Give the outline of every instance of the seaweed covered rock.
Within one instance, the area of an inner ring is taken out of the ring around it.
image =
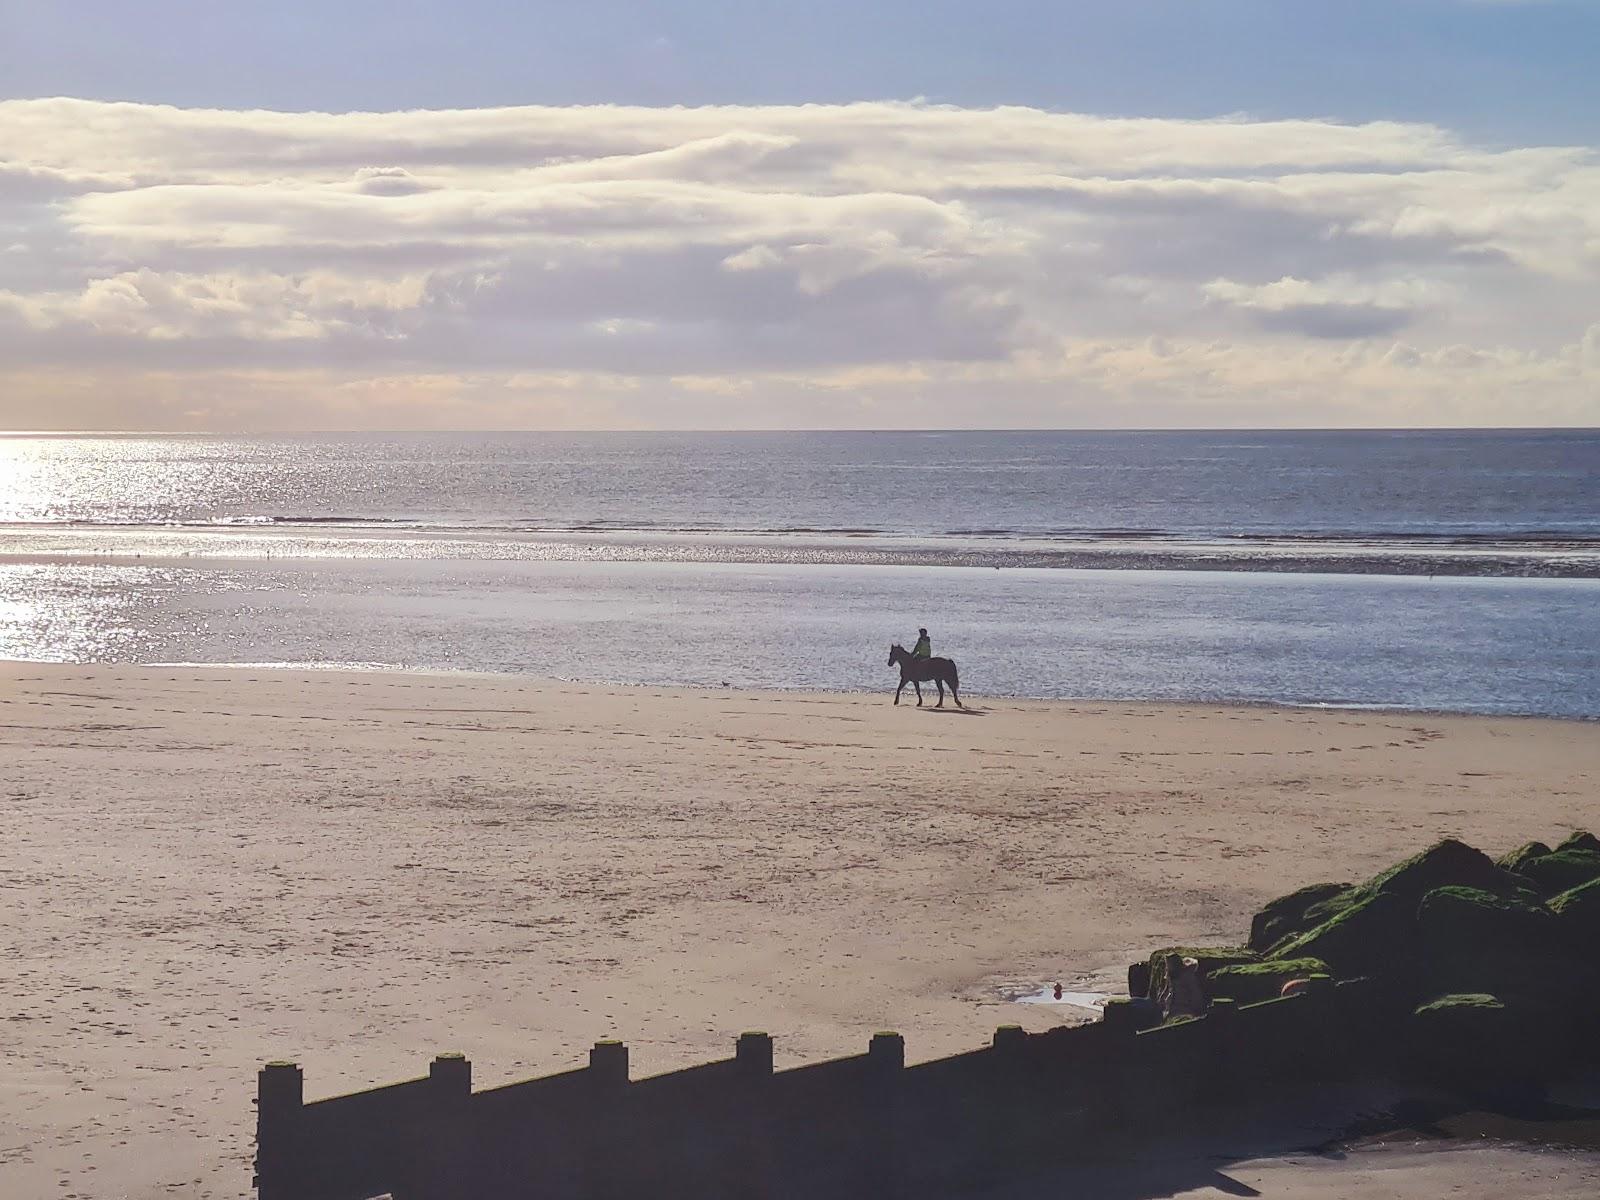
[[[1555,851],[1580,850],[1600,852],[1600,839],[1588,831],[1574,831],[1555,847]]]
[[[1258,953],[1265,953],[1277,943],[1315,927],[1339,911],[1356,892],[1352,885],[1339,883],[1324,883],[1307,886],[1270,902],[1253,917],[1247,946]]]
[[[1573,1038],[1578,1027],[1569,1012],[1554,1008],[1536,998],[1503,996],[1490,993],[1460,993],[1443,995],[1415,1008],[1409,1032],[1413,1057],[1437,1085],[1453,1088],[1475,1099],[1492,1103],[1516,1102],[1538,1096],[1547,1083],[1581,1066],[1569,1051],[1576,1048]]]
[[[1482,1020],[1482,1010],[1502,1012],[1506,1009],[1505,1003],[1491,993],[1457,993],[1442,996],[1418,1006],[1413,1013],[1419,1018],[1445,1020]]]
[[[1381,893],[1417,902],[1428,892],[1443,886],[1474,887],[1499,895],[1538,899],[1532,884],[1508,868],[1507,863],[1552,852],[1541,843],[1531,843],[1498,862],[1457,840],[1445,839],[1359,885],[1326,883],[1312,885],[1272,901],[1253,917],[1248,947],[1269,958],[1279,959],[1303,953],[1302,939],[1361,902]]]
[[[1417,934],[1426,985],[1437,993],[1489,991],[1502,995],[1545,988],[1551,966],[1559,962],[1563,952],[1555,915],[1542,905],[1473,888],[1450,886],[1429,891],[1417,909]]]
[[[1519,1094],[1527,1090],[1526,1078],[1532,1071],[1518,1068],[1520,1063],[1530,1067],[1534,1056],[1522,1042],[1525,1035],[1517,1015],[1498,997],[1490,993],[1455,993],[1442,996],[1416,1007],[1412,1016],[1410,1035],[1411,1054],[1433,1084],[1502,1100],[1508,1091]]]
[[[1575,833],[1554,847],[1532,841],[1496,861],[1455,839],[1443,840],[1359,885],[1316,883],[1273,901],[1253,917],[1248,947],[1179,947],[1162,950],[1130,968],[1130,996],[1146,992],[1156,1003],[1137,1006],[1143,1019],[1153,1019],[1171,990],[1167,979],[1169,955],[1195,959],[1205,996],[1184,1011],[1210,1004],[1245,1005],[1275,997],[1295,979],[1328,989],[1331,1011],[1359,1015],[1360,1027],[1385,1054],[1397,1054],[1437,1083],[1492,1095],[1527,1094],[1586,1063],[1600,1065],[1600,1025],[1593,1018],[1593,999],[1600,987],[1600,840],[1588,833]],[[1260,1009],[1265,1024],[1317,1013],[1316,1006]],[[1186,967],[1180,983],[1192,990],[1192,972]],[[1258,1017],[1240,1013],[1241,1030]],[[1362,981],[1335,988],[1332,980]]]
[[[1317,958],[1328,965],[1332,974],[1344,979],[1362,975],[1402,977],[1409,971],[1416,945],[1415,901],[1401,893],[1381,891],[1364,894],[1319,926],[1273,948],[1270,959],[1284,961],[1299,958]]]
[[[1548,897],[1573,889],[1600,878],[1600,851],[1576,847],[1566,849],[1558,848],[1549,854],[1528,859],[1519,870],[1519,874],[1529,880],[1540,895]]]
[[[1169,990],[1166,960],[1170,954],[1195,959],[1202,982],[1215,970],[1222,967],[1257,961],[1260,956],[1246,947],[1169,947],[1154,952],[1148,959],[1149,982],[1147,996],[1160,1001],[1165,999]]]
[[[1600,878],[1561,893],[1548,902],[1569,951],[1585,956],[1592,956],[1600,951]]]
[[[1226,998],[1244,1004],[1271,999],[1280,995],[1283,985],[1291,980],[1330,975],[1328,965],[1319,959],[1307,957],[1287,960],[1275,960],[1220,967],[1210,973],[1205,980],[1206,993],[1211,999]]]
[[[1441,841],[1374,877],[1364,886],[1366,892],[1388,894],[1418,901],[1427,893],[1441,887],[1452,886],[1471,887],[1493,892],[1501,891],[1512,885],[1503,872],[1487,855],[1451,837]]]
[[[1504,870],[1520,874],[1522,865],[1530,859],[1550,854],[1552,848],[1542,842],[1532,840],[1496,860],[1496,865]]]

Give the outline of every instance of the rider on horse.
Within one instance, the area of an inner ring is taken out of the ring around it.
[[[920,638],[910,653],[897,643],[891,644],[888,661],[888,666],[899,666],[901,673],[900,685],[896,690],[894,704],[899,703],[901,693],[908,682],[916,689],[919,707],[922,703],[921,682],[934,682],[940,696],[937,707],[943,707],[945,688],[949,688],[958,707],[963,707],[959,694],[959,677],[956,665],[952,659],[931,656],[931,639],[924,628],[919,630]]]

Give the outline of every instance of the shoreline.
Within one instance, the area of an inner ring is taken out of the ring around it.
[[[332,1095],[415,1074],[436,1051],[463,1050],[487,1086],[575,1065],[596,1038],[626,1039],[641,1077],[724,1053],[741,1028],[768,1028],[786,1065],[857,1051],[874,1028],[901,1029],[914,1062],[972,1048],[1008,1022],[1039,1030],[1086,1015],[1000,1000],[1002,984],[1062,982],[1121,992],[1126,962],[1164,944],[1242,937],[1259,902],[1322,878],[1359,878],[1445,833],[1495,851],[1592,821],[1600,745],[1586,722],[1299,709],[983,699],[984,718],[942,721],[884,696],[541,683],[519,676],[0,663],[0,806],[11,834],[0,848],[0,919],[16,933],[1,1003],[11,1069],[0,1089],[0,1191],[44,1195],[66,1179],[79,1194],[247,1196],[254,1073],[263,1061],[291,1056],[306,1067],[308,1098]]]
[[[658,692],[703,695],[737,693],[768,697],[800,696],[851,699],[893,698],[892,684],[876,690],[795,686],[754,688],[691,683],[667,685],[619,679],[547,676],[510,671],[500,672],[466,668],[410,666],[377,663],[134,661],[88,662],[0,657],[0,672],[11,666],[87,667],[228,672],[256,671],[291,674],[371,676],[418,676],[541,685],[550,688],[579,687],[624,688]],[[1251,710],[1336,713],[1520,721],[1543,721],[1583,725],[1600,723],[1600,715],[1567,715],[1493,710],[1413,707],[1356,702],[1347,703],[1231,698],[1211,700],[1172,700],[1117,696],[1035,696],[997,692],[969,693],[967,709],[980,709],[984,700],[1025,705],[1060,706],[1111,704],[1160,711]],[[909,693],[902,698],[900,707],[918,707]],[[946,710],[961,712],[947,701]],[[935,707],[931,698],[922,707]]]

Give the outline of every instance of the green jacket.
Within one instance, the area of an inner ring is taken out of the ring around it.
[[[927,636],[921,636],[917,642],[912,652],[913,658],[931,658],[931,639]]]

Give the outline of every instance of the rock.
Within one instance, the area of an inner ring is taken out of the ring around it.
[[[1596,852],[1600,852],[1600,839],[1593,834],[1585,831],[1575,831],[1555,847],[1556,852],[1571,850],[1584,850]]]
[[[1206,1012],[1208,1001],[1202,984],[1198,960],[1194,958],[1169,955],[1166,961],[1167,965],[1166,978],[1168,992],[1163,998],[1163,1012],[1167,1019],[1200,1016]]]
[[[1479,1095],[1503,1095],[1509,1088],[1520,1094],[1527,1089],[1515,1066],[1530,1059],[1520,1042],[1522,1034],[1517,1017],[1498,996],[1490,993],[1456,993],[1443,995],[1417,1007],[1412,1014],[1410,1043],[1413,1056],[1435,1085]]]
[[[1324,883],[1311,885],[1270,902],[1256,914],[1252,921],[1248,947],[1263,954],[1278,942],[1309,930],[1332,916],[1337,909],[1328,909],[1328,902],[1351,895],[1355,890],[1350,884]]]
[[[1485,1009],[1503,1011],[1506,1007],[1503,1001],[1491,994],[1481,993],[1448,994],[1418,1006],[1413,1014],[1419,1017],[1444,1016],[1459,1014],[1464,1010],[1480,1010]]]
[[[1546,855],[1531,858],[1524,863],[1519,873],[1530,881],[1540,895],[1548,897],[1576,888],[1600,877],[1600,851],[1580,848],[1559,848]]]
[[[1260,956],[1245,947],[1172,947],[1156,951],[1148,958],[1148,997],[1164,1003],[1170,990],[1167,978],[1166,958],[1170,955],[1196,959],[1202,985],[1212,970],[1221,967],[1256,961]]]
[[[1450,886],[1430,891],[1417,909],[1417,933],[1426,987],[1436,994],[1487,991],[1499,995],[1525,993],[1547,987],[1551,969],[1561,962],[1563,950],[1554,914],[1542,905],[1522,898],[1501,896],[1479,889]]]
[[[1364,895],[1317,927],[1274,948],[1269,958],[1277,962],[1301,958],[1318,958],[1328,965],[1332,974],[1342,978],[1372,975],[1407,976],[1416,944],[1415,903],[1402,893],[1384,891]]]
[[[1230,998],[1242,1005],[1269,999],[1282,994],[1284,985],[1293,980],[1304,980],[1313,975],[1330,973],[1327,964],[1316,958],[1306,957],[1294,959],[1242,964],[1217,968],[1206,977],[1205,988],[1209,998]]]
[[[1552,848],[1538,840],[1525,844],[1496,860],[1496,865],[1505,870],[1515,873],[1520,873],[1522,864],[1529,859],[1549,854]]]
[[[1363,885],[1316,884],[1273,901],[1254,916],[1248,946],[1265,957],[1279,959],[1299,953],[1293,944],[1364,899],[1382,893],[1418,901],[1428,892],[1440,886],[1472,886],[1495,894],[1537,899],[1532,883],[1507,868],[1507,863],[1550,850],[1539,843],[1531,843],[1496,863],[1486,855],[1454,839],[1445,839],[1372,878]]]
[[[1547,1084],[1582,1067],[1572,1054],[1574,1025],[1569,1014],[1552,1008],[1538,998],[1512,997],[1480,992],[1445,994],[1414,1009],[1410,1032],[1412,1057],[1436,1085],[1451,1088],[1478,1103],[1491,1105],[1520,1104],[1539,1097]]]
[[[1600,952],[1600,878],[1561,893],[1548,901],[1548,907],[1554,915],[1568,949],[1591,958]]]
[[[1463,886],[1498,891],[1514,885],[1487,855],[1455,839],[1444,839],[1422,852],[1375,876],[1364,887],[1365,892],[1391,894],[1418,902],[1426,893],[1445,886]]]

